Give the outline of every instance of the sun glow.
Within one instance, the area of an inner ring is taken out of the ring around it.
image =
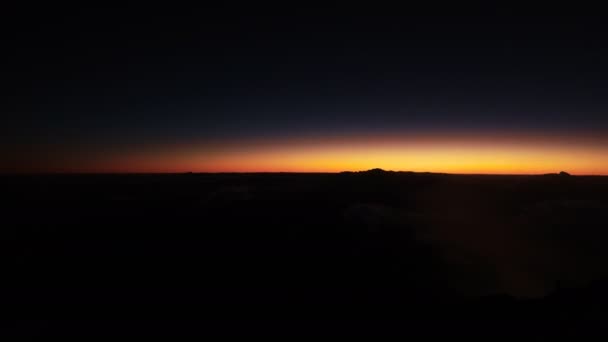
[[[352,137],[281,139],[244,140],[216,143],[199,143],[126,152],[114,157],[98,158],[82,169],[97,172],[330,172],[365,170],[378,167],[389,170],[402,170],[422,172],[512,174],[534,174],[558,172],[564,170],[576,174],[608,174],[608,144],[599,143],[595,140],[571,139],[532,136],[506,137],[495,136],[473,137],[429,136],[391,137]]]

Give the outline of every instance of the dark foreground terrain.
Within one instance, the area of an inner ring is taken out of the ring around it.
[[[154,335],[179,336],[204,335],[380,336],[457,335],[461,334],[497,337],[541,335],[591,336],[608,333],[608,286],[608,177],[584,177],[561,175],[529,176],[477,176],[382,172],[378,170],[361,173],[323,174],[223,174],[3,176],[0,180],[2,200],[1,212],[2,273],[0,291],[3,335],[40,336],[60,334],[96,336]]]

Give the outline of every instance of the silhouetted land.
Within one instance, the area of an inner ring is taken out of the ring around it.
[[[420,334],[508,336],[513,335],[591,335],[605,332],[608,303],[608,231],[608,178],[559,175],[527,176],[452,175],[374,170],[362,173],[318,174],[226,174],[2,176],[2,264],[1,301],[4,333],[22,335],[82,334],[87,335],[325,335],[416,336]]]

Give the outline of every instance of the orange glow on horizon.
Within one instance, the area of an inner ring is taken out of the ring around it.
[[[365,170],[378,167],[388,170],[404,171],[455,173],[496,174],[538,174],[558,172],[562,170],[575,174],[596,175],[608,175],[608,144],[601,140],[556,136],[552,137],[532,135],[526,136],[466,136],[457,137],[451,136],[336,137],[238,141],[199,143],[189,145],[154,147],[96,158],[67,170],[77,172],[304,172],[332,172]]]

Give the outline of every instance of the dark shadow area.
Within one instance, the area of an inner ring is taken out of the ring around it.
[[[346,172],[338,174],[222,174],[5,176],[0,179],[2,191],[2,283],[1,287],[2,327],[4,334],[40,336],[60,334],[109,336],[148,335],[163,336],[228,335],[362,336],[477,335],[489,337],[524,336],[593,336],[606,333],[608,300],[608,257],[606,224],[608,217],[608,177],[584,177],[565,174],[536,176],[489,176],[394,172],[376,169],[365,172]]]

